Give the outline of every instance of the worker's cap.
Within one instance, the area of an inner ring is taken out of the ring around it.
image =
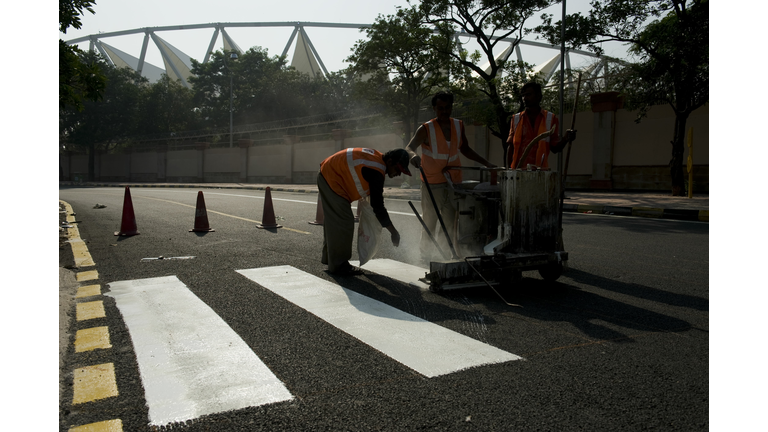
[[[394,149],[396,150],[391,150],[388,154],[392,160],[397,166],[400,171],[405,174],[411,176],[409,168],[410,157],[408,153],[405,149]]]

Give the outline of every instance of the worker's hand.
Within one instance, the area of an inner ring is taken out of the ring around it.
[[[410,159],[410,162],[414,167],[419,168],[420,168],[421,162],[421,157],[417,154]]]
[[[400,235],[399,233],[394,226],[395,225],[391,225],[386,228],[390,231],[392,244],[396,247],[398,247],[400,242]]]
[[[568,141],[570,142],[575,140],[576,138],[576,130],[573,130],[569,129],[567,130],[566,131],[566,141]]]

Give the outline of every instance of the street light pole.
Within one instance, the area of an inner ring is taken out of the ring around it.
[[[228,147],[232,148],[233,146],[233,77],[230,70],[230,110],[229,108],[230,114],[230,146]]]
[[[230,115],[230,148],[234,147],[233,146],[233,75],[227,61],[227,69],[229,73],[230,77],[230,109],[229,107]],[[238,56],[236,52],[232,52],[229,57],[230,60],[234,61],[238,59]]]

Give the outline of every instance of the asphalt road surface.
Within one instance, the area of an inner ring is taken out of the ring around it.
[[[636,430],[699,431],[709,428],[709,227],[708,223],[578,214],[564,214],[564,242],[569,255],[569,270],[554,284],[545,283],[536,272],[525,272],[522,281],[502,292],[510,307],[488,288],[472,288],[436,294],[371,271],[359,277],[333,277],[320,262],[322,226],[308,224],[316,218],[317,194],[271,193],[278,229],[257,229],[265,207],[264,191],[203,189],[211,233],[193,233],[197,189],[130,189],[139,236],[114,236],[122,224],[124,189],[115,188],[61,188],[59,197],[73,208],[76,227],[96,265],[77,270],[69,243],[60,245],[60,264],[71,277],[85,270],[97,270],[97,280],[76,282],[79,287],[97,283],[101,294],[75,299],[69,310],[61,372],[60,430],[101,422],[118,422],[127,431],[170,429],[195,431],[318,430],[632,431]],[[396,249],[386,236],[376,257],[422,268],[417,255],[420,226],[406,201],[389,200],[385,203],[403,239]],[[99,377],[113,377],[115,388],[89,397],[82,389],[102,386],[100,379],[82,387],[96,365]],[[102,304],[104,314],[78,320],[75,303]],[[89,349],[84,336],[102,328],[108,341]],[[78,287],[68,284],[67,292],[73,296]]]

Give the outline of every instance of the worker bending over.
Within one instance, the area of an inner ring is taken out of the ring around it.
[[[350,206],[352,202],[370,196],[370,203],[380,224],[390,232],[392,242],[395,247],[399,246],[400,236],[390,219],[383,200],[383,190],[386,173],[391,179],[403,173],[411,176],[408,166],[408,153],[403,149],[395,149],[383,154],[376,150],[365,148],[348,148],[334,154],[323,161],[317,179],[318,188],[324,215],[324,235],[321,262],[327,265],[329,273],[344,276],[362,274],[361,270],[352,266],[348,261],[352,255],[352,248],[355,226],[354,216]]]
[[[441,91],[434,95],[431,102],[436,117],[419,126],[406,148],[410,157],[410,162],[417,168],[422,167],[444,222],[449,233],[455,233],[456,207],[452,190],[449,186],[443,172],[443,168],[461,165],[458,153],[489,168],[495,166],[479,155],[469,146],[463,122],[451,117],[454,98],[452,93]],[[440,248],[447,253],[449,251],[447,241],[442,234],[437,235],[436,225],[438,218],[422,176],[421,193],[422,217],[427,229],[435,236]],[[420,243],[421,257],[428,261],[434,256],[431,252],[433,246],[426,232],[422,232]],[[448,170],[452,183],[459,185],[462,181],[462,174],[459,169]],[[415,152],[420,145],[422,149],[422,157]]]
[[[548,156],[550,152],[558,153],[570,142],[576,139],[576,130],[567,130],[562,142],[559,139],[559,122],[557,116],[541,108],[540,104],[542,99],[542,88],[538,83],[530,82],[522,86],[520,94],[525,108],[523,112],[515,114],[510,121],[510,132],[506,142],[514,147],[513,152],[507,152],[507,165],[511,168],[519,168],[526,169],[527,165],[537,166],[543,169],[549,168],[548,161]],[[550,130],[552,126],[556,127],[554,133],[548,137],[539,141],[537,146],[530,151],[525,161],[520,161],[523,152],[533,138],[540,134]]]

